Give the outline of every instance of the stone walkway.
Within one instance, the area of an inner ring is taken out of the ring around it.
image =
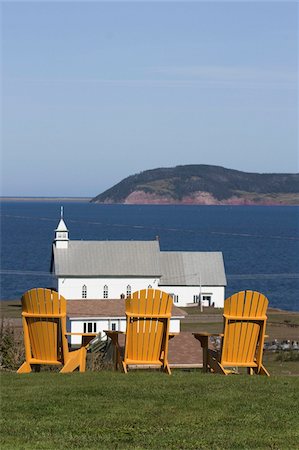
[[[169,341],[169,361],[170,367],[176,368],[183,367],[202,367],[202,350],[199,341],[195,339],[191,332],[179,332],[181,333]]]
[[[169,341],[169,350],[168,357],[169,363],[171,368],[198,368],[202,367],[202,351],[200,343],[194,337],[191,332],[181,332]],[[124,335],[119,335],[119,344],[122,352],[124,352],[124,348],[125,340]]]

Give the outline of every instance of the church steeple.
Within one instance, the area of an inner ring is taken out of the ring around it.
[[[58,225],[55,231],[55,244],[56,248],[63,249],[69,248],[68,247],[68,243],[69,239],[68,234],[69,233],[67,228],[63,219],[63,207],[61,207],[61,217]]]

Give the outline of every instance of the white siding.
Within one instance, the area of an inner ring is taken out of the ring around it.
[[[118,318],[95,318],[77,319],[73,319],[69,320],[71,332],[76,333],[83,333],[84,327],[84,323],[96,323],[97,333],[101,333],[101,337],[105,336],[104,330],[112,330],[112,323],[116,323],[116,331],[126,331],[126,320],[123,316]],[[180,333],[180,318],[171,318],[170,323],[170,332]],[[71,345],[81,345],[81,336],[71,336]]]
[[[58,240],[58,238],[55,243],[56,248],[59,249],[67,249],[68,247],[68,239],[62,239]]]
[[[179,333],[180,331],[180,319],[178,318],[171,318],[170,321],[170,332],[173,333]]]
[[[184,307],[194,305],[194,296],[199,296],[201,291],[201,295],[211,295],[211,301],[215,307],[222,308],[224,304],[225,287],[221,286],[202,286],[201,288],[198,286],[160,286],[160,289],[170,294],[174,294],[178,296],[178,302],[174,302],[175,305],[179,307]]]
[[[150,286],[154,289],[158,287],[158,278],[147,278],[58,278],[58,292],[68,300],[75,299],[82,299],[82,287],[86,285],[87,291],[87,299],[103,299],[103,289],[106,284],[108,287],[108,299],[119,299],[122,293],[126,296],[127,286],[130,285],[132,293],[142,289],[146,289]]]

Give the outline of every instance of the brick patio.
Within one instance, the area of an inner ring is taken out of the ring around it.
[[[200,343],[194,337],[191,332],[180,332],[180,334],[171,339],[169,343],[169,361],[170,367],[174,368],[185,367],[202,367],[202,351]]]
[[[169,341],[169,350],[168,357],[169,363],[171,368],[202,368],[202,349],[200,343],[194,337],[191,332],[181,332]],[[122,356],[124,352],[125,336],[123,335],[119,335],[119,343]]]

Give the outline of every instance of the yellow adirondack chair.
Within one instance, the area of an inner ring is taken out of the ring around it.
[[[64,365],[60,371],[61,373],[72,372],[78,367],[81,373],[85,371],[87,345],[77,350],[70,352],[68,346],[68,341],[67,336],[73,333],[66,333],[66,300],[55,291],[48,289],[37,288],[27,291],[22,297],[22,319],[24,335],[25,353],[26,360],[17,371],[19,373],[31,373],[32,366],[49,365]],[[87,335],[87,333],[82,333],[82,337]],[[90,338],[96,335],[91,333]]]
[[[235,372],[234,368],[241,367],[246,367],[249,374],[270,375],[262,363],[263,352],[267,315],[268,299],[261,293],[254,291],[243,291],[233,295],[225,300],[224,305],[224,329],[223,334],[197,333],[193,333],[196,339],[200,340],[203,350],[203,366],[206,371],[210,370],[214,372],[226,375]],[[208,349],[209,336],[222,336],[221,351],[219,352]]]
[[[169,374],[171,373],[168,361],[168,349],[169,331],[171,312],[173,301],[172,297],[168,294],[159,290],[148,289],[139,291],[133,293],[131,298],[126,298],[126,333],[108,330],[104,332],[111,338],[116,350],[116,369],[121,363],[126,374],[129,365],[152,366],[158,366]],[[126,335],[125,347],[123,360],[121,360],[118,338],[121,333]]]

